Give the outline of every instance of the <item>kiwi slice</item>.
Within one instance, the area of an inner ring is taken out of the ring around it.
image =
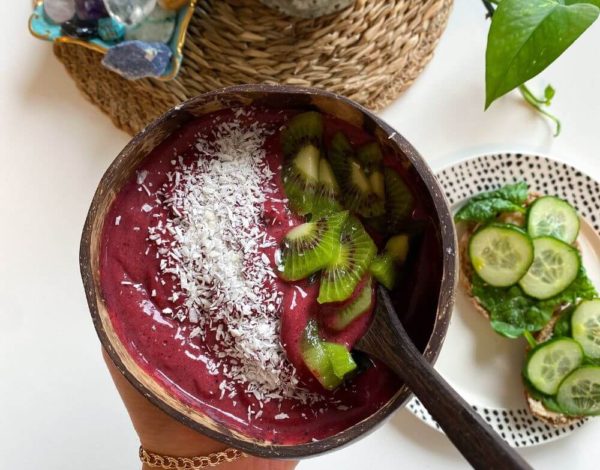
[[[285,192],[289,202],[289,206],[291,210],[301,215],[304,215],[312,211],[317,189],[319,185],[319,171],[320,153],[319,149],[312,144],[305,144],[291,160],[285,162],[282,175]]]
[[[344,329],[357,318],[361,316],[371,309],[374,299],[371,279],[369,275],[369,279],[365,285],[364,285],[354,301],[348,305],[344,307],[339,311],[334,313],[332,321],[328,323],[331,328],[336,331],[340,331]]]
[[[324,342],[323,346],[328,357],[334,373],[339,379],[344,379],[345,376],[356,369],[357,365],[349,351],[344,345],[330,342]]]
[[[374,142],[364,145],[357,150],[356,155],[357,159],[368,174],[370,174],[374,170],[380,168],[381,164],[383,160],[383,156],[379,144]]]
[[[384,176],[382,172],[378,169],[372,171],[369,175],[369,180],[372,190],[375,194],[380,200],[385,201],[385,189]]]
[[[393,259],[388,253],[382,253],[374,258],[369,267],[369,270],[376,280],[390,290],[394,288],[396,281],[397,274]]]
[[[319,163],[319,176],[311,211],[313,216],[318,216],[343,210],[340,200],[341,198],[341,191],[329,162],[322,158]]]
[[[342,383],[344,377],[350,372],[356,369],[357,366],[350,353],[346,347],[342,345],[323,341],[319,335],[317,324],[314,320],[310,320],[307,324],[301,344],[301,354],[306,366],[323,387],[328,390],[333,390]]]
[[[346,137],[342,132],[337,132],[332,139],[328,151],[328,158],[336,178],[342,189],[342,199],[346,208],[364,217],[372,217],[385,213],[383,181],[378,175],[373,176],[373,183],[355,154],[354,150]],[[377,185],[378,194],[372,184]]]
[[[383,172],[384,176],[385,191],[386,197],[386,209],[389,220],[389,225],[394,229],[401,227],[410,217],[414,207],[414,198],[410,190],[400,175],[395,171],[386,167]]]
[[[348,217],[344,223],[341,232],[337,249],[334,253],[332,258],[322,272],[319,294],[317,299],[319,303],[342,301],[350,297],[367,270],[376,252],[376,246],[359,221],[354,217]]]
[[[327,218],[322,218],[296,226],[287,233],[281,244],[281,262],[279,268],[279,274],[284,280],[293,281],[303,279],[324,268],[332,262],[338,249],[341,232],[349,213],[345,211],[334,214]]]
[[[385,248],[385,252],[391,257],[393,261],[399,264],[403,264],[406,260],[408,254],[409,246],[409,239],[408,235],[404,234],[392,236],[387,242]]]
[[[321,147],[323,128],[323,118],[321,114],[314,111],[310,111],[299,114],[293,117],[287,124],[281,134],[281,142],[283,153],[286,158],[293,158],[301,148],[310,143],[317,148]]]
[[[335,373],[328,354],[323,345],[323,342],[319,336],[317,325],[314,320],[310,320],[306,326],[300,348],[302,358],[305,364],[312,374],[326,390],[332,390],[341,384],[342,380]]]
[[[364,217],[373,217],[381,215],[385,212],[385,207],[384,200],[375,193],[368,177],[358,162],[352,158],[348,163],[349,167],[348,177],[345,181],[341,183],[344,190],[344,202],[346,207]]]
[[[348,163],[350,159],[354,158],[354,151],[350,143],[346,137],[342,132],[337,132],[332,139],[328,151],[328,158],[335,176],[339,182],[346,181],[349,174],[349,167]]]
[[[374,258],[370,265],[369,270],[374,277],[389,290],[393,289],[397,280],[397,266],[403,264],[406,260],[408,254],[409,244],[409,235],[401,234],[392,237],[388,240],[382,253]]]

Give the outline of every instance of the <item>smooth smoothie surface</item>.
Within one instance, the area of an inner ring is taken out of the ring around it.
[[[236,120],[248,126],[256,122],[265,133],[266,161],[273,174],[271,183],[276,189],[270,193],[262,208],[262,223],[259,228],[279,242],[290,229],[304,220],[288,211],[281,179],[282,152],[279,140],[279,130],[296,111],[277,111],[257,108],[242,115],[234,111],[221,111],[196,119],[167,139],[146,158],[136,174],[119,192],[106,218],[103,232],[101,262],[101,287],[116,333],[140,365],[171,393],[184,402],[228,426],[253,437],[283,444],[306,443],[333,435],[372,414],[392,398],[401,384],[384,366],[376,363],[331,392],[324,391],[304,365],[300,353],[300,344],[306,323],[317,309],[318,282],[307,280],[289,283],[277,278],[269,287],[281,292],[281,341],[289,361],[295,366],[300,386],[321,398],[305,403],[293,398],[259,400],[241,384],[232,384],[235,393],[223,393],[221,384],[227,379],[221,371],[210,370],[206,358],[226,362],[228,358],[215,358],[212,346],[219,341],[217,332],[209,332],[203,339],[189,336],[195,325],[187,319],[177,319],[165,313],[175,309],[184,299],[172,299],[178,283],[176,278],[158,274],[162,271],[156,245],[149,239],[148,227],[171,216],[168,209],[157,203],[157,189],[173,187],[168,175],[199,158],[195,144],[200,136],[208,137],[212,128],[219,123]],[[326,115],[324,141],[328,142],[336,131],[343,130],[355,147],[372,140],[364,131]],[[368,328],[369,314],[355,320],[344,332],[326,335],[326,339],[351,346]],[[260,248],[275,267],[276,245]]]

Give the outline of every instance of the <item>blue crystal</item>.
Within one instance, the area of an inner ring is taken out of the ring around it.
[[[156,42],[150,43],[135,40],[133,41],[126,41],[109,48],[101,63],[107,68],[115,72],[128,79],[137,79],[145,77],[157,77],[162,75],[168,67],[172,53],[170,48],[165,44]]]
[[[115,42],[120,40],[124,37],[126,30],[125,25],[117,21],[110,17],[99,19],[98,24],[98,33],[101,38],[105,41],[110,42]]]
[[[104,17],[108,16],[108,13],[105,7],[103,0],[75,0],[75,6],[77,17],[83,20],[97,20]]]

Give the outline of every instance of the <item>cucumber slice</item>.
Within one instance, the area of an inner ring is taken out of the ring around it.
[[[581,262],[579,254],[573,246],[552,237],[540,237],[533,240],[534,250],[534,259],[529,269],[519,283],[524,292],[532,297],[542,300],[555,296],[568,287],[577,277]]]
[[[586,356],[590,358],[596,359],[600,358],[600,299],[583,301],[575,310],[571,318],[571,325],[572,335],[575,340],[579,342]]]
[[[556,398],[559,405],[566,414],[574,416],[593,416],[600,415],[600,367],[596,366],[585,366],[577,369],[568,376],[560,385]]]
[[[529,268],[534,258],[534,251],[531,239],[524,231],[515,226],[507,224],[490,224],[477,231],[471,238],[469,245],[469,257],[476,272],[485,282],[496,287],[506,287],[517,283]]]
[[[563,200],[553,196],[546,196],[538,199],[531,205],[528,216],[528,224],[527,229],[531,237],[551,236],[570,244],[574,242],[577,237],[580,227],[580,220],[578,214],[570,204]]]
[[[554,395],[557,391],[562,381],[566,377],[574,370],[581,365],[584,355],[581,346],[574,340],[570,338],[558,338],[560,339],[551,340],[536,347],[531,351],[527,360],[524,371],[526,377],[533,386],[539,391],[548,395]]]

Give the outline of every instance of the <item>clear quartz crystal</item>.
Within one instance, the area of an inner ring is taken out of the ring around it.
[[[105,6],[112,17],[121,22],[129,26],[139,23],[154,10],[157,0],[104,0]]]

